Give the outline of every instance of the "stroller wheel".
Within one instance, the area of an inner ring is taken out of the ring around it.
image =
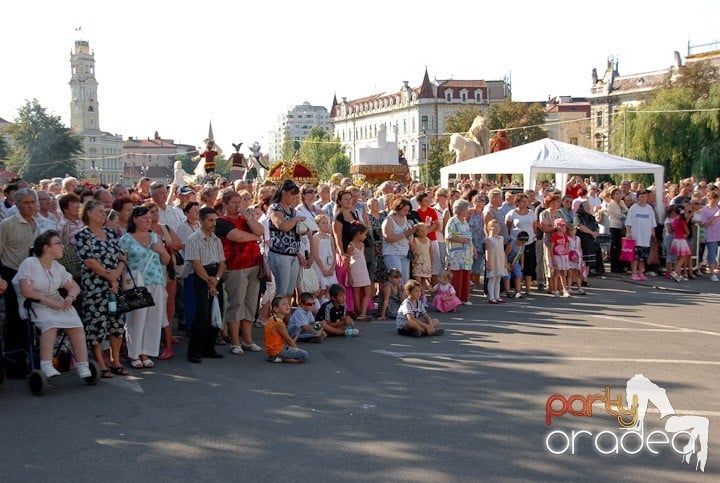
[[[98,365],[96,361],[92,360],[88,360],[91,376],[84,379],[88,385],[95,385],[100,381],[101,372]]]
[[[45,393],[48,388],[48,379],[40,370],[36,369],[30,373],[28,380],[29,386],[31,391],[33,395],[39,396]]]

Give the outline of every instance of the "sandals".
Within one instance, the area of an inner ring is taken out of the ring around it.
[[[142,361],[139,359],[134,359],[136,360],[132,360],[131,365],[133,368],[138,369],[144,368],[143,367],[143,361]]]
[[[111,366],[109,368],[109,372],[115,375],[125,376],[129,376],[129,371],[125,368],[122,366],[115,367]]]
[[[155,364],[154,363],[151,359],[147,359],[143,361],[142,362],[142,366],[145,368],[153,368]]]
[[[111,369],[103,369],[102,368],[100,377],[104,379],[114,378],[112,377],[114,377],[112,373],[111,374]]]

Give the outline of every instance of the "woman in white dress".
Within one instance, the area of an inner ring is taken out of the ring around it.
[[[40,346],[40,369],[46,377],[51,378],[61,374],[53,367],[52,354],[58,328],[63,329],[68,336],[72,345],[78,374],[82,378],[92,377],[88,362],[88,355],[83,324],[73,304],[81,289],[73,280],[72,275],[57,261],[63,257],[63,244],[57,231],[51,230],[37,236],[32,249],[33,255],[25,259],[20,265],[13,281],[18,298],[21,316],[28,317],[23,305],[26,299],[34,299],[32,319],[37,328],[41,331]],[[64,299],[58,291],[62,287],[68,292]]]

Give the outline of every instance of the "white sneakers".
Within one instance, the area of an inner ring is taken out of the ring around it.
[[[40,368],[43,374],[48,378],[52,378],[60,376],[60,372],[56,370],[53,365],[52,361],[40,360]]]
[[[710,279],[712,282],[716,282],[720,281],[720,280],[717,275],[713,274],[710,278]]]
[[[84,379],[92,376],[92,374],[89,368],[89,363],[87,362],[78,362],[76,365],[76,371],[79,377]]]
[[[262,352],[263,348],[254,343],[252,343],[248,345],[242,344],[241,346],[243,350],[251,352]]]

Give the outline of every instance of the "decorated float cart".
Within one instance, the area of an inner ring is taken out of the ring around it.
[[[291,161],[279,161],[270,167],[268,174],[267,179],[278,184],[287,179],[293,180],[298,184],[308,183],[313,184],[319,184],[319,179],[317,171],[310,167],[306,164],[299,160],[293,160]]]

